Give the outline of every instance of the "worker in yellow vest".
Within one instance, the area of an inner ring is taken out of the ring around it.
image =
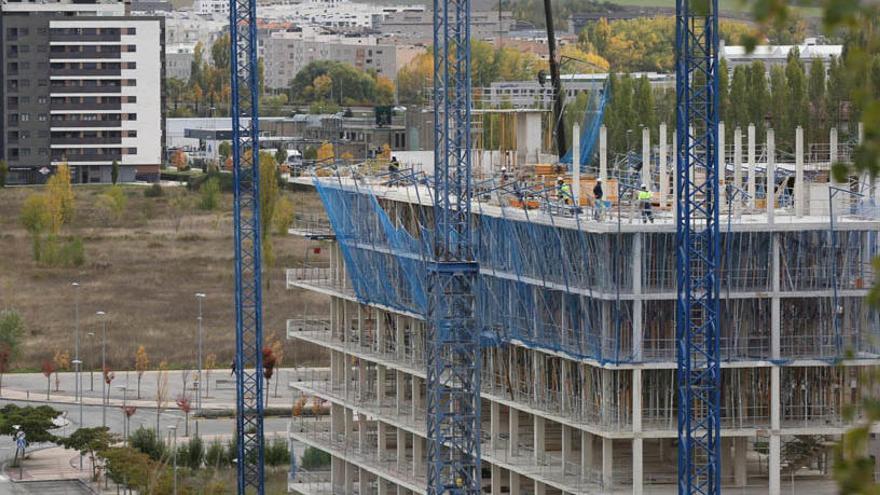
[[[557,179],[556,190],[557,188],[557,199],[564,204],[573,204],[573,198],[570,185],[565,183],[563,177],[559,176]]]
[[[654,223],[652,208],[652,193],[648,189],[646,184],[642,184],[639,192],[638,193],[638,199],[642,207],[642,217],[643,223],[649,222]]]

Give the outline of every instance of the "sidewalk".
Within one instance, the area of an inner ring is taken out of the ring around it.
[[[79,455],[76,451],[66,449],[62,447],[51,447],[32,451],[21,465],[21,468],[7,465],[4,474],[12,481],[49,481],[83,479],[87,481],[91,474],[91,464],[87,456],[83,458],[83,471],[79,470]]]
[[[62,404],[78,404],[75,395],[75,372],[62,372],[60,376],[62,389],[55,392],[55,377],[51,380],[52,390],[47,401],[46,392],[47,380],[41,373],[10,373],[4,375],[2,391],[0,399]],[[137,376],[135,372],[119,371],[110,386],[108,405],[115,407],[122,406],[124,401],[127,405],[150,409],[156,409],[157,371],[149,371],[144,373],[141,383],[141,399],[137,399]],[[202,408],[206,410],[226,410],[235,408],[235,377],[227,370],[212,370],[209,376],[208,396],[202,398]],[[290,405],[290,393],[286,386],[290,379],[298,373],[296,368],[283,368],[276,371],[272,381],[266,391],[269,396],[269,406],[286,407]],[[100,406],[102,402],[101,391],[101,374],[95,371],[93,384],[89,372],[83,372],[81,378],[83,386],[83,404]],[[176,399],[183,394],[183,372],[179,370],[168,371],[167,397],[163,408],[176,408]],[[189,371],[186,394],[195,410],[197,406],[196,391],[193,387],[192,376],[196,373]],[[275,396],[276,380],[282,382],[277,385],[278,397]],[[299,368],[299,373],[304,372],[305,368]]]

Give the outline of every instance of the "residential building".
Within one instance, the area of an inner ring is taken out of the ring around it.
[[[71,165],[74,182],[109,182],[112,162],[120,164],[120,181],[157,175],[162,159],[163,110],[161,97],[164,65],[164,18],[126,16],[124,2],[65,0],[34,2],[7,1],[2,4],[2,83],[0,87],[2,111],[2,146],[0,153],[10,166],[11,183],[41,183],[59,162]]]
[[[409,9],[391,13],[384,17],[377,28],[382,34],[411,42],[428,42],[433,40],[434,22],[434,12],[422,9]],[[497,12],[497,10],[472,11],[470,26],[472,39],[491,40],[509,32],[513,26],[513,20],[512,13],[508,11]]]
[[[536,79],[523,81],[507,81],[493,82],[483,90],[481,101],[495,107],[504,104],[510,104],[516,108],[530,108],[535,107],[550,108],[553,101],[553,88],[548,80],[542,85]],[[575,98],[579,93],[586,92],[595,94],[604,87],[608,74],[604,73],[587,73],[583,74],[563,74],[561,77],[563,89],[567,98]],[[633,78],[647,77],[652,87],[675,88],[675,74],[648,72],[646,73],[632,73]]]
[[[808,64],[816,60],[822,61],[827,67],[833,58],[840,58],[843,53],[843,45],[835,44],[823,44],[816,38],[807,38],[803,44],[797,45],[757,45],[750,51],[744,46],[728,46],[722,43],[720,50],[720,57],[727,60],[729,70],[733,70],[736,66],[750,64],[755,61],[760,61],[764,63],[768,70],[774,65],[782,65],[786,63],[790,54],[796,49],[801,60]]]
[[[194,12],[201,15],[229,15],[229,0],[195,0],[193,7]]]
[[[171,45],[166,45],[165,50],[165,78],[175,78],[184,81],[188,81],[191,74],[194,57],[195,43],[178,43]]]

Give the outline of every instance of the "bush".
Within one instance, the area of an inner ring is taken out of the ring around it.
[[[166,447],[160,438],[158,438],[154,430],[140,427],[134,433],[129,436],[129,442],[131,447],[147,455],[152,459],[157,461],[162,459],[166,454]]]
[[[148,198],[155,198],[159,197],[164,196],[164,191],[159,183],[153,183],[150,187],[144,190],[144,196]]]
[[[201,197],[199,205],[200,209],[207,210],[214,210],[219,206],[220,192],[220,184],[218,179],[211,177],[200,187]]]
[[[185,450],[177,460],[191,469],[196,470],[200,469],[205,458],[205,454],[204,443],[199,436],[193,436],[185,446]]]
[[[275,439],[265,448],[265,462],[267,465],[275,467],[280,466],[286,466],[290,461],[290,452],[286,441],[282,439]]]
[[[51,235],[44,240],[37,242],[35,240],[34,248],[37,259],[43,265],[54,267],[78,267],[83,265],[85,260],[84,245],[82,239],[78,237],[74,237],[69,239],[64,239]]]
[[[301,465],[304,470],[316,470],[326,468],[331,463],[331,457],[328,453],[313,447],[307,447],[303,453]]]
[[[109,188],[97,198],[97,206],[106,220],[113,220],[118,221],[121,217],[127,204],[127,198],[122,188],[114,185]]]
[[[210,467],[217,468],[226,468],[229,464],[229,460],[226,449],[223,443],[216,439],[209,444],[209,445],[205,454],[205,464]]]

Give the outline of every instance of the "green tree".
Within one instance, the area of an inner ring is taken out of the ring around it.
[[[24,336],[25,330],[23,319],[18,312],[12,309],[0,310],[0,391],[2,391],[2,376],[10,367],[12,362],[20,356],[22,340]]]
[[[274,158],[277,164],[284,164],[287,160],[287,152],[282,145],[278,145],[275,151]]]
[[[49,228],[52,222],[47,197],[45,193],[31,193],[24,201],[20,215],[20,221],[22,225],[28,232],[31,236],[32,242],[32,251],[34,260],[39,261],[42,248],[42,236]]]
[[[786,114],[789,108],[788,105],[789,99],[784,67],[776,65],[771,68],[770,75],[770,94],[769,105],[771,117],[771,125],[776,131],[776,136],[777,148],[781,145],[784,140],[784,134]]]
[[[228,73],[230,65],[230,38],[228,33],[223,33],[213,44],[211,48],[211,58],[213,67],[225,73]]]
[[[809,109],[807,98],[807,83],[805,70],[797,49],[793,49],[789,55],[785,70],[785,77],[787,88],[786,94],[787,99],[784,117],[782,121],[785,134],[792,136],[785,140],[793,147],[795,127],[806,127]]]
[[[119,162],[115,159],[112,163],[111,172],[111,180],[113,185],[116,185],[118,180],[120,168]]]
[[[748,98],[749,93],[747,69],[745,66],[737,66],[734,70],[733,77],[729,93],[728,101],[733,103],[728,108],[728,113],[726,119],[732,129],[740,127],[744,132],[749,123]]]
[[[821,142],[828,138],[828,99],[826,93],[826,85],[825,64],[820,60],[813,60],[810,65],[808,86],[810,117],[808,120],[809,133],[807,135],[810,142],[815,143]]]
[[[113,447],[102,450],[99,455],[106,461],[107,477],[119,485],[134,489],[141,493],[150,493],[151,478],[157,471],[156,463],[145,454],[130,447]]]
[[[148,456],[150,459],[158,461],[163,459],[166,454],[166,447],[162,439],[157,436],[155,430],[145,428],[142,426],[129,436],[129,443],[132,447]]]
[[[768,112],[768,101],[769,93],[768,89],[766,68],[762,61],[755,61],[748,67],[748,121],[756,126],[756,139],[759,141],[763,140],[765,127],[765,122]]]
[[[271,269],[274,265],[275,259],[271,236],[273,223],[280,190],[280,180],[278,166],[272,154],[261,151],[260,158],[260,201],[261,241],[263,261],[267,269]],[[270,277],[266,276],[267,289],[271,289]]]
[[[635,85],[633,93],[633,99],[634,115],[638,121],[638,125],[647,126],[656,138],[657,128],[656,107],[651,86],[647,76],[644,75],[635,81]]]
[[[220,183],[218,177],[210,177],[200,186],[200,195],[199,208],[208,211],[214,210],[219,206],[220,194]]]
[[[0,435],[13,437],[17,434],[16,425],[25,433],[27,444],[53,442],[57,439],[52,431],[59,427],[52,422],[62,413],[48,406],[29,406],[21,407],[14,404],[9,404],[0,409]]]
[[[730,100],[729,96],[730,84],[728,67],[726,59],[722,58],[720,61],[718,69],[719,82],[718,86],[719,114],[719,119],[727,123],[728,127],[730,127]]]
[[[191,86],[195,85],[202,86],[204,85],[203,73],[204,67],[204,47],[201,42],[197,42],[194,48],[193,55],[193,59],[191,63],[190,79],[189,81]]]
[[[85,428],[81,427],[68,437],[59,439],[58,443],[66,448],[78,451],[81,455],[86,456],[90,459],[92,466],[92,480],[96,482],[98,478],[97,467],[97,461],[98,453],[107,449],[118,440],[118,435],[111,433],[108,427],[101,427]]]
[[[5,188],[7,179],[9,169],[7,164],[5,160],[0,160],[0,188]]]
[[[303,453],[301,465],[304,470],[314,470],[328,466],[332,460],[328,453],[313,447],[307,447]]]
[[[231,157],[232,151],[232,147],[230,142],[226,141],[222,141],[218,146],[218,153],[220,157],[222,163],[225,164],[227,160]]]

